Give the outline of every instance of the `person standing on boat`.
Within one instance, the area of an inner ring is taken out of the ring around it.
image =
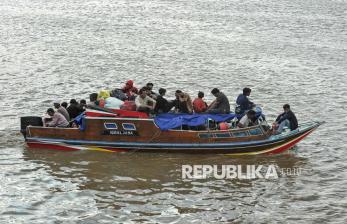
[[[159,89],[159,94],[156,99],[156,105],[154,109],[154,111],[156,114],[161,113],[165,113],[169,112],[171,108],[170,107],[169,103],[164,97],[166,93],[166,89],[162,88]]]
[[[220,92],[221,91],[217,88],[214,88],[211,92],[216,98],[216,100],[211,103],[208,108],[206,112],[206,113],[215,114],[226,114],[230,113],[230,104],[228,99],[225,95],[224,93]]]
[[[69,122],[66,119],[61,113],[57,112],[56,112],[51,108],[50,107],[47,111],[47,113],[52,119],[53,120],[47,123],[45,121],[45,127],[67,127],[69,126]]]
[[[238,122],[237,127],[242,128],[249,127],[255,125],[256,112],[254,110],[250,110],[241,118],[242,119]]]
[[[195,113],[202,113],[206,111],[207,107],[207,105],[205,101],[203,100],[204,94],[204,93],[200,91],[198,92],[198,96],[195,100],[194,98],[193,104],[193,108]]]
[[[136,98],[135,100],[136,108],[137,111],[141,112],[152,113],[156,105],[156,101],[147,95],[147,91],[145,89],[141,89],[139,92],[139,94]]]
[[[70,117],[68,112],[65,108],[60,105],[60,102],[56,101],[55,101],[53,105],[54,105],[54,107],[58,110],[56,111],[63,115],[66,119],[68,122],[70,119]]]
[[[275,133],[275,134],[279,134],[283,132],[284,127],[288,127],[292,131],[298,128],[298,123],[297,119],[295,115],[290,108],[290,105],[288,104],[284,104],[283,107],[284,112],[279,115],[273,125]]]
[[[243,89],[243,93],[238,96],[236,102],[237,106],[235,112],[238,114],[242,114],[247,111],[252,109],[255,105],[255,104],[248,99],[249,95],[250,97],[251,89],[246,87],[246,88]]]

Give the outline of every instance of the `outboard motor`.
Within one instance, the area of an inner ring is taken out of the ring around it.
[[[43,126],[43,122],[41,117],[35,116],[25,116],[27,117],[22,117],[20,118],[21,124],[21,130],[20,130],[24,137],[25,139],[26,137],[26,128],[29,126],[38,126],[42,127]]]

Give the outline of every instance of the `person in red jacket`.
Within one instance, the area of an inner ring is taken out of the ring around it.
[[[207,105],[205,101],[203,100],[204,94],[203,92],[199,91],[198,94],[198,98],[194,99],[193,104],[193,108],[195,113],[202,113],[206,111],[207,107]]]
[[[128,98],[128,100],[135,100],[137,93],[138,95],[138,90],[134,85],[134,84],[132,80],[128,80],[125,84],[125,85],[122,89],[122,90],[126,95]]]

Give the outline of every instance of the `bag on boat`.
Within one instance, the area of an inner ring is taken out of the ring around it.
[[[126,94],[120,89],[115,89],[110,92],[110,96],[113,97],[117,98],[123,101],[125,101],[127,98]]]
[[[125,110],[132,111],[136,111],[136,105],[134,101],[124,101],[124,103],[121,107],[120,109]]]
[[[107,99],[109,96],[110,98],[110,91],[106,90],[101,90],[98,95],[99,100],[100,98]]]
[[[105,108],[118,109],[122,108],[121,107],[124,103],[124,102],[117,98],[113,97],[110,97],[106,99],[105,102]]]

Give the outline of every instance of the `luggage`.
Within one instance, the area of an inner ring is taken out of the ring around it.
[[[136,105],[134,101],[124,101],[124,103],[121,107],[120,109],[122,110],[135,111],[136,111]]]
[[[125,101],[127,98],[126,94],[120,89],[115,89],[111,91],[110,96],[113,97],[117,98],[123,101]]]
[[[98,99],[103,98],[104,99],[108,99],[106,98],[110,97],[110,91],[106,90],[101,90],[98,95]]]
[[[121,107],[124,103],[124,102],[117,98],[113,97],[110,97],[106,99],[105,102],[105,108],[118,109],[122,108]]]

